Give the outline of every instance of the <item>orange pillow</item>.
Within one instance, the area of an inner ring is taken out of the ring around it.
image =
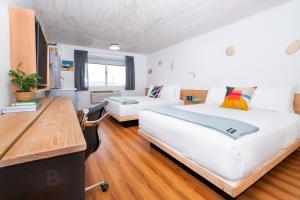
[[[225,97],[225,98],[221,106],[221,107],[226,108],[230,108],[244,110],[249,110],[250,106],[250,102],[252,97],[253,97],[256,87],[242,88],[230,87],[226,87],[227,91]]]

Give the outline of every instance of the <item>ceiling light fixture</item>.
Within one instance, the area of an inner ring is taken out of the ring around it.
[[[120,49],[120,48],[119,44],[113,43],[112,42],[109,46],[109,49],[115,51],[121,50]]]

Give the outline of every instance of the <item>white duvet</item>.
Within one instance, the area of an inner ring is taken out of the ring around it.
[[[298,139],[300,139],[300,117],[295,114],[282,113],[263,110],[256,110],[244,111],[232,109],[221,108],[213,105],[199,104],[198,105],[182,106],[175,106],[178,108],[190,111],[195,112],[230,118],[243,121],[259,127],[260,130],[258,132],[243,136],[239,139],[235,140],[217,131],[195,124],[146,110],[139,113],[139,121],[140,129],[146,132],[165,144],[219,176],[231,183],[235,183],[247,176],[251,172],[285,148],[289,147],[292,144]]]
[[[174,99],[174,100],[159,98],[153,98],[146,96],[127,96],[129,97],[124,96],[124,98],[128,98],[136,100],[140,103],[137,104],[123,105],[120,103],[109,99],[105,99],[109,102],[106,108],[108,112],[115,114],[121,117],[131,116],[134,115],[138,115],[139,111],[159,106],[166,106],[183,105],[184,103],[183,101],[178,99],[179,100]]]

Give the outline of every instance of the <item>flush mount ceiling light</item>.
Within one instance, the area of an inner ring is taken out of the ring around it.
[[[120,48],[119,44],[113,43],[112,42],[109,46],[109,49],[115,51],[121,50],[120,49]]]

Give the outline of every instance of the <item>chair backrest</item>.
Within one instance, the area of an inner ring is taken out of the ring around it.
[[[83,110],[84,114],[81,123],[82,130],[85,138],[86,144],[87,145],[86,150],[85,159],[87,159],[91,154],[97,150],[101,142],[99,134],[99,127],[101,120],[105,118],[106,114],[105,113],[105,107],[108,103],[107,101],[100,104],[93,106],[88,109]]]

